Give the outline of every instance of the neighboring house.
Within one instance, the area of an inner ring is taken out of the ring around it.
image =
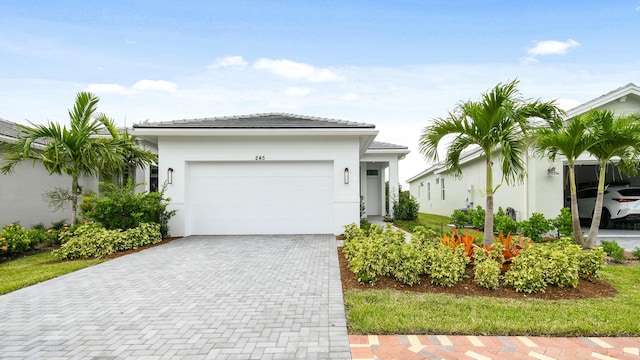
[[[462,177],[456,178],[445,171],[443,164],[435,164],[409,179],[410,193],[417,198],[421,212],[450,216],[455,209],[474,208],[479,205],[485,208],[485,163],[480,150],[473,150],[464,154],[461,159]],[[494,195],[494,209],[511,207],[515,210],[518,221],[528,219],[533,212],[541,213],[548,218],[556,217],[563,206],[568,206],[569,188],[567,179],[568,169],[564,160],[558,159],[554,164],[548,160],[534,157],[530,154],[525,158],[527,175],[523,183],[511,186],[503,183]],[[640,87],[630,83],[572,109],[567,112],[568,118],[580,115],[594,109],[609,109],[619,115],[628,114],[640,111]],[[597,172],[595,159],[585,155],[576,162],[576,182],[578,189],[597,185]],[[640,186],[640,177],[628,178],[608,169],[606,183],[623,181],[633,186]],[[501,175],[497,155],[494,161],[494,184],[500,184]]]
[[[56,174],[50,175],[41,163],[26,160],[18,164],[10,174],[0,174],[0,226],[18,222],[23,226],[28,227],[41,223],[48,227],[54,222],[63,220],[70,221],[71,217],[71,211],[70,206],[65,209],[54,211],[42,195],[56,187],[71,188],[71,177]],[[20,131],[19,127],[14,123],[0,118],[0,164],[2,160],[4,146],[10,142],[15,141]],[[86,189],[97,189],[96,181],[90,181],[83,179],[80,184]]]
[[[384,184],[388,179],[392,193],[398,193],[398,162],[409,152],[407,147],[374,142],[378,132],[372,124],[278,113],[223,117],[135,124],[133,135],[157,145],[159,158],[158,175],[160,184],[167,183],[166,196],[171,198],[171,208],[179,210],[169,223],[172,235],[342,233],[344,224],[359,223],[361,195],[368,215],[384,215]]]

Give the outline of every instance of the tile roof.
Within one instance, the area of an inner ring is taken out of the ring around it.
[[[18,135],[20,131],[20,129],[17,125],[17,124],[0,118],[0,136],[4,136],[13,138],[17,138]]]
[[[408,147],[407,146],[399,145],[383,142],[373,141],[369,147],[369,149],[381,149],[379,150],[386,149],[408,149]]]
[[[159,122],[140,123],[134,125],[134,128],[196,128],[237,129],[258,129],[262,128],[269,129],[279,128],[283,129],[288,128],[375,128],[375,125],[371,124],[341,120],[292,114],[284,113],[265,113],[261,114],[257,114],[208,118],[189,119]]]

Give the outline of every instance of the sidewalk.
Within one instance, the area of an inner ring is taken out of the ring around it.
[[[371,360],[376,359],[387,360],[458,359],[486,360],[493,359],[532,359],[545,360],[560,359],[564,360],[579,359],[601,359],[605,360],[624,359],[640,359],[640,337],[597,338],[591,337],[562,338],[542,337],[508,336],[455,336],[431,335],[350,335],[351,352],[353,360]]]

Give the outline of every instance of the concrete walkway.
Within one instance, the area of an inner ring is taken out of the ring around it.
[[[250,236],[190,237],[123,257],[4,295],[0,297],[0,358],[6,359],[350,359],[350,354],[337,257],[335,236],[329,235],[309,235],[305,236]]]

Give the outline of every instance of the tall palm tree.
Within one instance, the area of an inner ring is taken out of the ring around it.
[[[559,111],[553,102],[530,101],[523,99],[517,87],[519,81],[515,80],[505,84],[500,83],[482,96],[480,101],[469,101],[460,103],[446,118],[435,118],[433,125],[424,128],[419,141],[420,152],[428,159],[438,162],[438,147],[445,137],[452,135],[453,139],[447,150],[445,162],[446,168],[457,176],[462,176],[460,158],[463,151],[476,146],[480,148],[485,157],[486,171],[486,211],[484,233],[484,243],[488,245],[493,242],[493,199],[496,189],[493,185],[493,161],[495,153],[499,154],[501,178],[509,184],[523,179],[526,171],[523,157],[527,151],[524,136],[530,128],[530,119],[537,117],[546,119],[556,117]]]
[[[636,175],[640,161],[640,113],[630,115],[616,116],[611,110],[592,110],[584,115],[597,127],[602,139],[587,150],[593,156],[597,159],[599,168],[597,197],[591,224],[586,243],[587,248],[595,246],[599,227],[601,223],[605,177],[607,164],[611,162],[614,158],[618,159],[616,166],[624,173],[631,176]],[[609,213],[603,215],[609,217]]]
[[[45,125],[31,123],[31,126],[20,125],[21,133],[16,142],[7,145],[4,155],[5,162],[0,169],[2,173],[10,173],[17,164],[25,159],[41,162],[50,174],[65,174],[71,177],[72,226],[77,223],[77,204],[80,193],[79,178],[86,176],[96,176],[103,173],[113,174],[131,161],[138,167],[158,160],[155,155],[138,147],[135,143],[135,138],[126,135],[120,136],[113,121],[103,115],[94,116],[99,98],[92,93],[80,92],[76,97],[74,108],[68,112],[70,119],[70,127],[60,125],[51,121]],[[106,129],[108,136],[100,135]]]
[[[573,231],[576,242],[583,247],[586,247],[580,225],[576,192],[575,169],[575,161],[601,139],[597,132],[590,119],[584,116],[579,116],[570,119],[565,123],[559,118],[547,121],[545,126],[541,126],[536,129],[533,134],[533,147],[538,154],[543,154],[553,161],[560,155],[566,158],[569,170],[569,176],[571,200],[571,208]]]

